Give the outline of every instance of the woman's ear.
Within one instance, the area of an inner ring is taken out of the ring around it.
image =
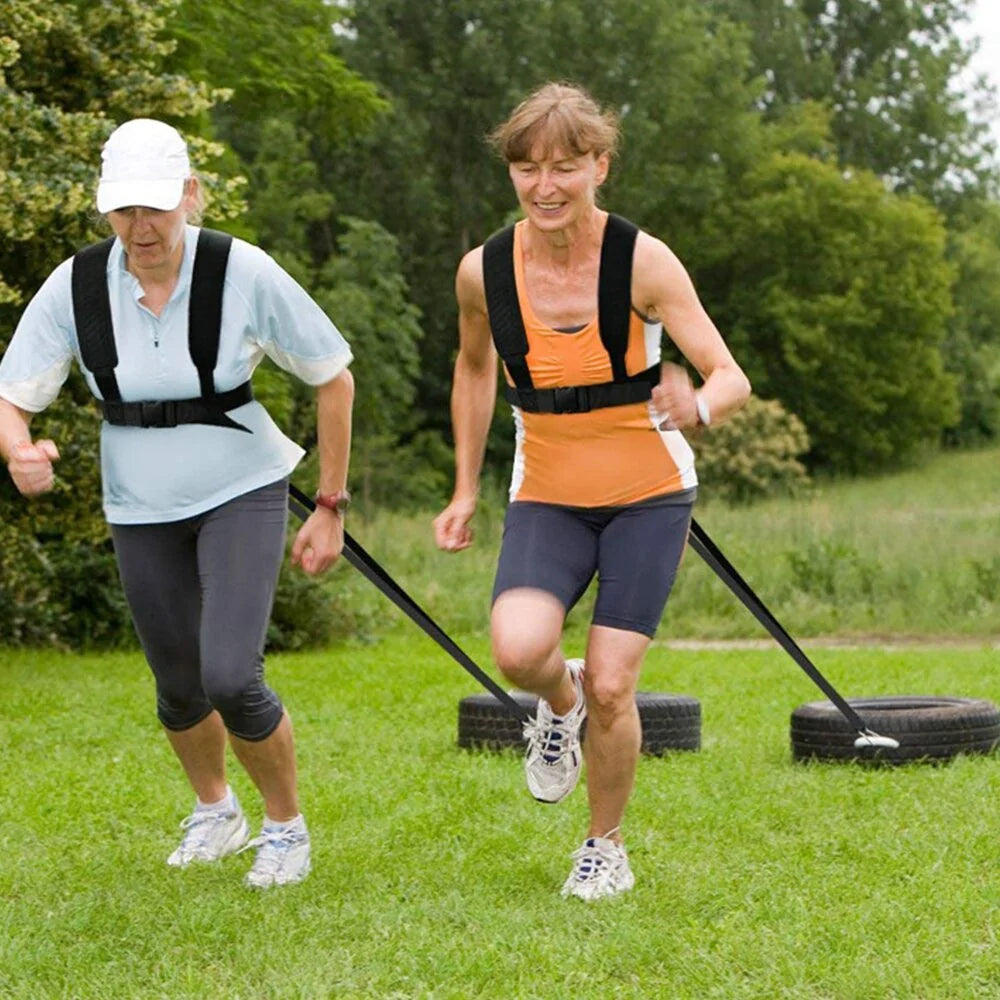
[[[610,168],[610,153],[604,152],[597,156],[596,161],[596,171],[595,182],[597,186],[602,185],[607,178]]]

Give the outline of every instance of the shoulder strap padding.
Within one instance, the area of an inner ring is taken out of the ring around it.
[[[199,234],[193,268],[191,292],[189,302],[189,351],[193,362],[198,370],[202,396],[215,395],[214,372],[218,356],[222,317],[222,304],[228,258],[232,242],[230,235],[213,230],[202,228]]]
[[[114,373],[118,360],[114,337],[107,283],[107,264],[114,241],[112,237],[78,251],[73,260],[71,285],[74,316],[82,361],[85,367],[93,373],[102,397],[106,400],[116,401],[121,399]]]
[[[598,318],[601,341],[610,358],[614,381],[628,380],[625,362],[631,316],[631,284],[634,247],[638,232],[636,225],[617,215],[609,213],[602,242],[598,292]],[[509,226],[489,238],[483,247],[483,272],[489,318],[495,346],[517,388],[530,388],[532,383],[526,360],[529,347],[517,296],[513,254],[514,226]]]
[[[628,379],[625,362],[631,316],[631,284],[634,247],[639,228],[620,216],[608,214],[602,245],[598,293],[598,316],[600,337],[611,362],[614,381],[619,382]]]
[[[515,385],[520,388],[531,389],[532,381],[526,358],[529,347],[517,293],[513,251],[514,245],[514,226],[511,225],[490,237],[483,246],[483,273],[489,322],[495,346]]]

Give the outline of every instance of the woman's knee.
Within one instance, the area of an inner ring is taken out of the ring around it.
[[[184,695],[157,690],[157,718],[164,727],[171,731],[180,732],[193,727],[205,719],[212,712],[212,706],[208,699],[200,691],[194,694]]]
[[[530,678],[546,666],[559,648],[565,611],[561,603],[550,594],[537,590],[519,589],[503,593],[495,601],[491,618],[491,633],[493,658],[499,670],[513,683]]]
[[[591,723],[603,728],[609,728],[619,719],[637,711],[635,704],[635,685],[630,676],[623,674],[611,675],[592,674],[589,668],[584,673],[584,681],[588,715]]]
[[[277,694],[256,677],[252,679],[228,678],[205,680],[206,695],[213,708],[217,710],[229,732],[242,740],[257,741],[264,739],[272,733],[279,723],[283,713],[283,706]]]
[[[516,630],[494,630],[492,636],[492,655],[497,667],[508,680],[519,686],[533,678],[549,664],[560,643],[560,637],[558,633],[553,636],[522,633]]]
[[[518,686],[522,686],[544,668],[551,658],[555,647],[549,643],[541,645],[520,641],[515,638],[493,636],[493,658],[497,667],[506,679]]]

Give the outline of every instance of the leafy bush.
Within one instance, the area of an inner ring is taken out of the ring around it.
[[[29,646],[49,645],[71,649],[90,649],[126,646],[135,643],[135,636],[119,581],[114,557],[109,541],[96,546],[59,540],[51,546],[11,525],[0,525],[0,634],[5,644]]]
[[[808,473],[798,457],[809,450],[809,438],[801,419],[784,409],[779,401],[752,398],[725,423],[711,429],[692,443],[696,453],[699,480],[708,495],[743,504],[767,496],[802,493],[810,483]]]

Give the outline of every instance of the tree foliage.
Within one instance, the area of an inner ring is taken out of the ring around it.
[[[945,227],[934,209],[915,196],[904,197],[887,192],[880,179],[863,170],[847,176],[834,166],[799,154],[774,154],[745,175],[745,198],[715,218],[717,241],[730,292],[718,312],[759,393],[779,399],[805,422],[812,443],[812,464],[858,474],[911,458],[958,420],[954,380],[944,370],[941,347],[952,306],[953,271],[945,259]]]
[[[768,114],[779,113],[804,101],[821,102],[831,113],[831,127],[840,165],[867,168],[902,190],[915,190],[942,207],[950,207],[964,195],[980,196],[995,179],[994,147],[985,123],[973,113],[992,99],[990,89],[981,81],[961,82],[973,52],[955,30],[967,17],[972,0],[711,0],[711,6],[749,28],[755,72],[765,80],[763,103]]]
[[[946,367],[957,379],[961,404],[961,417],[955,428],[949,430],[947,438],[950,444],[980,444],[1000,437],[1000,264],[1000,204],[978,205],[972,218],[966,215],[954,221],[950,236],[949,257],[958,271],[955,289],[955,312],[949,325],[943,351]]]

